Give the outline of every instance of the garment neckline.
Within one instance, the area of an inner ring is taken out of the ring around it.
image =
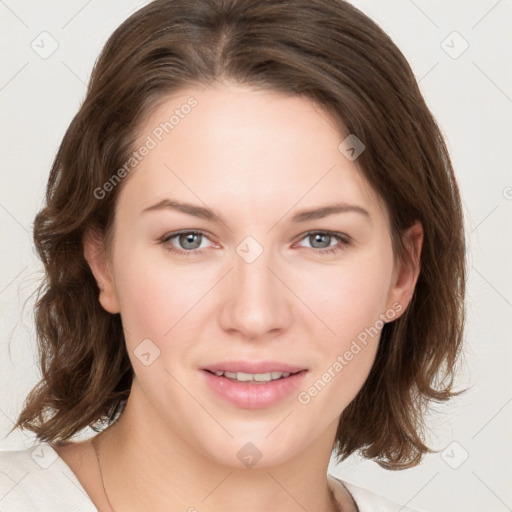
[[[343,504],[347,499],[351,500],[357,511],[359,511],[356,501],[353,495],[342,480],[329,473],[326,474],[327,481],[327,485],[332,492],[338,504]],[[75,473],[67,463],[54,448],[54,446],[58,446],[62,443],[48,443],[55,452],[57,456],[56,462],[58,463],[61,470],[69,477],[73,480],[73,482],[94,508],[93,511],[98,512],[98,511],[91,498],[86,491]]]
[[[327,483],[330,489],[333,493],[336,500],[338,504],[344,504],[347,500],[351,502],[351,504],[357,512],[360,512],[358,505],[354,496],[350,491],[345,484],[345,482],[331,474],[327,472]]]

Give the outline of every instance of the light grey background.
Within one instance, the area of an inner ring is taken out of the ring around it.
[[[438,406],[431,418],[430,444],[441,452],[427,456],[419,467],[399,472],[386,471],[374,463],[352,457],[337,467],[332,463],[329,471],[350,482],[368,488],[399,503],[434,512],[512,510],[512,441],[511,330],[512,296],[511,245],[512,211],[511,135],[512,131],[511,0],[434,1],[418,0],[358,0],[353,2],[387,31],[411,63],[427,101],[447,139],[463,198],[470,255],[465,360],[460,373],[459,386],[472,386],[467,394],[447,405]],[[42,204],[50,166],[65,130],[80,105],[94,61],[112,30],[146,1],[128,0],[74,0],[68,1],[0,0],[0,105],[1,111],[0,126],[0,433],[5,436],[21,408],[24,398],[38,379],[31,295],[41,276],[41,266],[34,253],[31,237],[32,219]],[[0,449],[16,449],[31,445],[35,438],[27,433],[17,432],[0,440]]]

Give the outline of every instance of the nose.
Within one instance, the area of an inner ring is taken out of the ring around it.
[[[223,329],[231,334],[236,333],[248,340],[259,340],[278,335],[289,327],[292,318],[291,307],[292,294],[285,285],[286,280],[275,258],[272,258],[271,251],[263,249],[262,253],[253,261],[242,252],[235,254],[233,260],[233,268],[222,282],[222,296],[219,321]]]

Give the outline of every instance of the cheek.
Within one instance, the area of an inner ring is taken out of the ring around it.
[[[150,338],[159,346],[172,336],[172,331],[175,325],[180,328],[186,327],[187,317],[187,312],[206,293],[205,286],[191,280],[185,266],[173,266],[166,264],[164,249],[146,250],[134,250],[129,253],[120,247],[115,279],[124,327],[131,344],[136,343],[145,338]]]
[[[348,259],[337,267],[332,266],[321,269],[306,279],[302,279],[301,292],[318,315],[343,343],[374,323],[385,310],[389,292],[390,279],[392,271],[392,258],[385,255],[369,253]]]
[[[324,323],[329,326],[329,331],[323,330],[322,335],[316,337],[317,348],[321,353],[321,361],[301,390],[303,394],[298,396],[299,403],[306,405],[313,402],[331,412],[326,415],[335,417],[349,404],[363,385],[372,367],[378,347],[381,331],[384,324],[381,316],[385,311],[390,279],[392,257],[387,258],[375,255],[359,258],[346,267],[332,270],[328,275],[316,275],[316,292],[308,295],[311,301],[316,297],[315,307]]]

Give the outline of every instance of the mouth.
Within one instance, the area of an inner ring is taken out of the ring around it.
[[[218,370],[216,371],[204,370],[217,377],[221,377],[242,383],[261,384],[284,379],[297,374],[308,370],[302,370],[295,372],[271,371],[272,372],[258,373],[234,372]]]
[[[298,387],[309,370],[307,369],[280,363],[264,363],[228,362],[200,369],[209,389],[217,396],[235,406],[245,409],[258,409],[267,408],[281,403],[293,393]]]

